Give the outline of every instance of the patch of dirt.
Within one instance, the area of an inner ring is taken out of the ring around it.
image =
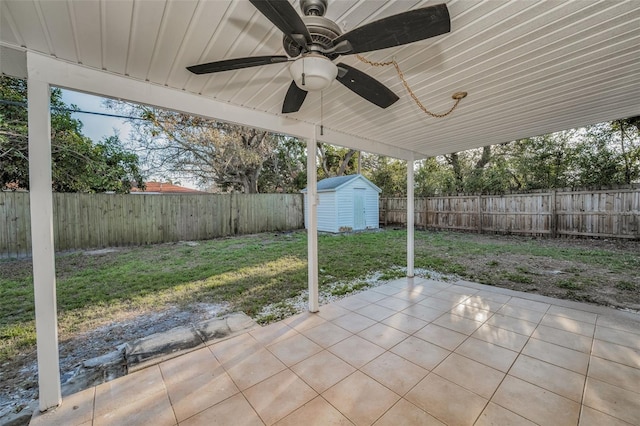
[[[63,384],[79,363],[113,351],[128,342],[157,333],[167,331],[173,328],[197,323],[220,316],[228,312],[228,306],[213,304],[200,303],[191,306],[187,309],[171,308],[163,311],[151,312],[128,312],[109,324],[97,328],[91,331],[73,334],[59,342],[61,376]],[[3,418],[26,409],[38,398],[37,369],[37,355],[35,351],[23,354],[10,362],[2,364],[0,371],[0,425],[4,424]]]

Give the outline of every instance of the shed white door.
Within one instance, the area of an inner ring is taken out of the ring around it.
[[[355,188],[354,191],[354,196],[353,200],[354,204],[354,230],[360,230],[365,229],[366,225],[365,214],[365,197],[366,189],[359,189]]]

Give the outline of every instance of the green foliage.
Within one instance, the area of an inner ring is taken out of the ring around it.
[[[54,87],[51,92],[51,113],[52,187],[55,192],[99,192],[112,191],[122,193],[129,192],[132,186],[144,182],[140,171],[138,157],[134,154],[127,152],[116,135],[107,138],[96,144],[82,134],[82,123],[72,117],[68,107],[62,101],[62,91]],[[24,80],[0,76],[0,99],[6,102],[0,103],[0,188],[29,188],[28,165],[28,128],[26,103],[27,99],[27,86]]]
[[[381,156],[367,155],[363,160],[362,166],[364,171],[363,174],[382,190],[381,196],[401,196],[406,195],[407,185],[407,169],[406,162]]]
[[[306,143],[295,138],[281,135],[276,135],[275,142],[274,155],[267,158],[262,167],[258,182],[258,191],[262,193],[273,193],[277,192],[294,193],[304,189],[307,185],[306,178],[307,180],[306,165],[307,160],[306,149]]]

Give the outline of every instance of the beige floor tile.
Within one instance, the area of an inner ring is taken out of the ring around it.
[[[444,312],[449,311],[460,303],[457,301],[450,301],[434,297],[429,297],[417,303],[420,305],[439,310],[439,311]]]
[[[586,376],[589,360],[589,355],[584,353],[566,348],[561,346],[535,339],[530,339],[522,350],[522,354],[532,357],[581,374]]]
[[[490,318],[493,314],[492,312],[469,305],[465,303],[463,303],[456,306],[450,311],[452,314],[476,321],[483,322]]]
[[[343,415],[323,398],[318,396],[281,420],[276,423],[277,426],[297,426],[301,425],[310,426],[324,426],[328,425],[345,426],[349,426],[353,424]]]
[[[636,368],[640,368],[640,351],[629,347],[594,339],[594,342],[592,351],[592,355]]]
[[[324,348],[331,346],[351,336],[352,333],[330,322],[326,322],[311,329],[303,330],[302,334]]]
[[[263,348],[251,354],[242,358],[235,359],[223,364],[228,373],[241,391],[252,386],[285,369],[286,367],[279,359],[266,349]]]
[[[579,426],[628,426],[630,424],[621,420],[586,406],[583,406],[580,418]]]
[[[534,426],[536,424],[492,402],[490,402],[481,414],[474,426]]]
[[[396,311],[379,305],[372,304],[357,310],[356,312],[361,315],[365,316],[376,321],[381,321],[396,313]]]
[[[175,358],[160,365],[169,397],[178,421],[184,420],[226,399],[240,391],[222,367],[209,351],[205,348],[209,354],[209,358],[202,355],[196,356]]]
[[[397,329],[406,333],[411,334],[424,327],[428,322],[421,320],[409,315],[400,312],[380,322],[385,324]]]
[[[593,339],[589,337],[542,325],[540,325],[534,332],[531,337],[537,339],[578,351],[586,353],[590,353]]]
[[[141,370],[109,382],[104,383],[96,387],[94,417],[100,416],[101,414],[111,412],[126,405],[135,403],[138,400],[143,399],[156,394],[166,394],[166,390],[159,367],[156,365]]]
[[[370,361],[382,354],[385,350],[379,346],[372,343],[358,336],[354,335],[326,349],[356,368],[360,368]]]
[[[590,377],[587,380],[583,404],[594,409],[632,424],[637,424],[640,417],[640,395],[636,393],[620,388]]]
[[[434,320],[433,323],[434,324],[456,331],[463,334],[470,335],[478,329],[483,323],[479,321],[472,320],[453,314],[447,313]]]
[[[355,368],[338,357],[325,350],[295,365],[291,369],[309,385],[318,392],[321,393],[354,372]]]
[[[226,426],[231,425],[254,426],[264,426],[264,424],[256,412],[247,401],[243,395],[239,393],[232,397],[182,422],[180,422],[180,426]]]
[[[489,290],[481,290],[474,295],[477,297],[482,297],[483,299],[487,299],[496,302],[504,304],[508,302],[512,297],[508,295],[502,294],[498,292]]]
[[[357,425],[370,425],[375,421],[400,399],[399,396],[376,381],[359,371],[357,371],[327,390],[322,395],[328,402],[336,408],[351,421]]]
[[[380,286],[377,286],[370,289],[373,291],[375,291],[385,295],[388,296],[399,293],[401,291],[406,288],[407,284],[405,283],[402,285],[392,285],[390,282],[389,284]]]
[[[332,304],[328,304],[320,306],[317,315],[323,318],[328,321],[330,321],[348,313],[351,311],[338,305],[334,303],[330,303]]]
[[[433,426],[445,426],[444,424],[435,418],[408,401],[401,399],[378,420],[374,425],[377,426],[389,426],[410,425]]]
[[[213,372],[220,368],[220,364],[209,348],[210,347],[206,347],[163,362],[158,365],[160,369],[165,383],[179,382],[187,380],[205,373]]]
[[[486,322],[486,324],[503,329],[527,336],[530,336],[535,330],[538,324],[524,320],[522,320],[496,313],[490,318]]]
[[[631,318],[627,316],[619,316],[618,312],[614,311],[609,315],[599,315],[596,322],[598,326],[624,331],[640,335],[640,330],[638,327],[638,322],[637,317],[633,316]]]
[[[53,410],[41,414],[37,409],[29,424],[35,426],[63,425],[68,426],[74,426],[89,422],[89,426],[93,418],[95,387],[91,387],[80,392],[63,397],[62,404]]]
[[[323,348],[308,338],[301,334],[299,334],[268,346],[267,349],[282,361],[285,365],[290,366],[295,364],[321,351]]]
[[[424,281],[420,283],[426,287],[426,288],[433,289],[442,290],[447,288],[451,286],[452,284],[446,282],[433,280],[431,279],[424,279]]]
[[[496,313],[503,315],[535,323],[539,323],[545,314],[544,312],[537,311],[528,309],[518,306],[514,306],[506,304]]]
[[[496,392],[491,401],[534,422],[542,425],[567,426],[577,425],[581,404],[511,376],[507,376]]]
[[[563,307],[555,305],[551,305],[547,312],[549,314],[560,316],[578,321],[592,324],[596,324],[597,314],[585,311]]]
[[[300,332],[307,329],[312,328],[325,322],[326,320],[317,314],[317,313],[305,312],[283,320],[283,322],[296,330]]]
[[[448,288],[433,295],[433,298],[441,299],[449,302],[457,304],[462,303],[466,300],[473,296],[473,294],[464,294],[453,292],[448,291]]]
[[[416,385],[404,398],[438,419],[448,425],[472,425],[485,407],[487,400],[437,375],[432,373]]]
[[[353,333],[357,333],[371,326],[377,322],[360,314],[353,312],[343,316],[331,321],[336,325],[341,327]]]
[[[414,302],[396,298],[392,296],[389,296],[376,302],[375,301],[375,305],[383,306],[383,307],[397,311],[400,311],[406,308],[415,304]]]
[[[402,313],[415,317],[426,322],[430,322],[440,317],[443,313],[441,310],[432,308],[419,304],[415,304],[403,310]]]
[[[433,324],[429,324],[424,327],[413,334],[414,336],[452,351],[469,337],[467,335]]]
[[[588,373],[588,376],[622,388],[640,394],[640,369],[631,367],[621,364],[596,357],[591,357]]]
[[[96,413],[93,423],[94,426],[117,426],[121,425],[134,426],[138,425],[143,426],[149,425],[160,426],[172,426],[178,424],[166,392],[162,391],[116,406],[109,410],[103,411],[99,414]]]
[[[371,342],[376,344],[384,349],[388,349],[394,346],[409,336],[408,334],[387,325],[381,323],[377,323],[372,326],[358,333],[359,336],[364,338]]]
[[[258,342],[264,346],[283,340],[298,334],[298,332],[283,322],[280,321],[269,325],[252,330],[249,334],[255,338]]]
[[[586,376],[574,372],[524,355],[520,355],[509,372],[509,375],[513,376],[548,390],[577,402],[581,402]]]
[[[400,395],[404,395],[407,392],[428,374],[428,371],[391,352],[386,352],[370,362],[360,369],[361,371]]]
[[[499,346],[480,340],[473,338],[469,338],[458,347],[455,352],[466,357],[503,372],[507,372],[516,358],[518,354],[515,352]]]
[[[470,287],[460,285],[456,284],[451,285],[451,286],[446,288],[446,292],[447,291],[455,293],[462,294],[469,297],[477,293],[479,290],[474,289]]]
[[[406,339],[391,349],[390,351],[420,366],[425,369],[430,370],[434,368],[451,353],[450,351],[423,340],[416,337],[411,336]]]
[[[433,370],[434,373],[487,399],[491,397],[505,376],[505,373],[484,365],[465,357],[453,353]]]
[[[424,294],[420,291],[405,289],[396,294],[392,296],[399,299],[405,300],[412,303],[416,303],[426,298],[430,294]]]
[[[208,347],[220,362],[224,363],[228,362],[232,363],[244,359],[264,347],[249,333],[245,333],[238,336],[214,344],[209,346]]]
[[[355,311],[356,310],[364,307],[371,303],[363,299],[358,298],[354,296],[350,296],[343,299],[341,299],[334,303],[342,308],[347,309],[351,311]]]
[[[633,349],[640,350],[640,334],[632,333],[625,331],[596,325],[595,338],[612,343],[633,348]]]
[[[528,340],[528,337],[511,331],[486,324],[484,324],[480,327],[472,335],[472,337],[518,352],[520,352]]]
[[[469,306],[484,310],[486,310],[494,313],[498,311],[504,304],[504,302],[498,302],[482,296],[474,295],[464,301],[463,304]]]
[[[356,297],[371,303],[375,302],[388,296],[379,292],[373,291],[375,290],[368,290],[363,292],[358,293],[355,295]]]
[[[540,323],[542,325],[560,329],[565,331],[582,335],[589,337],[593,337],[595,329],[595,325],[590,323],[578,321],[567,317],[549,314],[546,314]]]
[[[249,402],[264,422],[268,425],[272,424],[288,415],[308,402],[315,398],[318,394],[293,372],[287,369],[248,389],[243,392]]]
[[[223,372],[216,375],[203,374],[183,382],[178,382],[167,385],[169,397],[178,421],[186,419],[240,392],[227,373]]]
[[[513,306],[517,308],[523,308],[531,310],[538,311],[546,313],[551,305],[548,303],[540,302],[522,298],[516,297],[512,297],[505,305]]]

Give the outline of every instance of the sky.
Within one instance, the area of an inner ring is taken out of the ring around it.
[[[131,126],[122,119],[82,113],[72,113],[73,118],[78,119],[83,123],[83,134],[91,139],[95,142],[99,142],[102,138],[114,135],[114,128],[118,131],[121,140],[126,141],[131,130]],[[63,90],[62,101],[68,105],[74,104],[78,106],[80,110],[85,111],[113,114],[117,114],[117,112],[110,110],[103,106],[104,98],[73,91],[69,90]]]
[[[72,113],[72,117],[79,120],[83,123],[82,133],[96,143],[102,140],[106,137],[114,135],[114,131],[118,133],[121,141],[126,142],[129,140],[129,135],[132,129],[131,125],[123,119],[92,114],[80,113]],[[67,105],[75,105],[82,111],[103,113],[115,115],[119,115],[119,112],[108,109],[104,106],[104,98],[79,92],[63,89],[62,92],[62,100]],[[183,178],[178,181],[181,186],[197,189],[197,186],[194,180]],[[148,180],[162,180],[151,176]]]

